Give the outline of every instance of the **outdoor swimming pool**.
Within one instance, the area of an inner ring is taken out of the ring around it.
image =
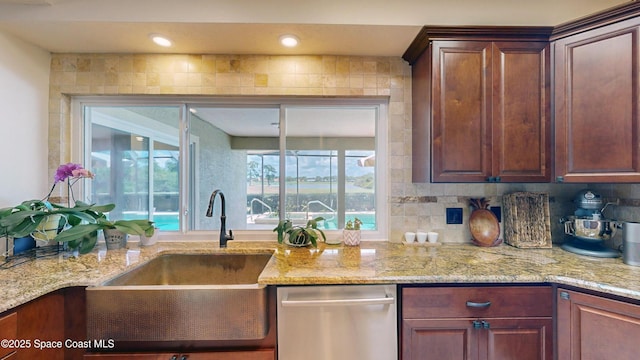
[[[155,213],[153,219],[156,227],[162,231],[179,231],[179,217],[177,212]],[[361,230],[376,230],[376,220],[374,212],[355,212],[353,213],[346,213],[346,221],[352,220],[353,221],[356,217],[362,221]],[[320,228],[328,230],[337,230],[337,218],[333,217],[329,214],[318,213],[316,214],[309,214],[311,217],[322,216],[328,219],[320,224]],[[267,218],[260,215],[255,217],[254,224],[263,223],[261,224],[272,223],[274,227],[277,223],[277,218]],[[123,214],[124,219],[128,220],[135,219],[146,219],[146,213],[127,212]],[[248,216],[247,221],[247,228],[251,229],[252,222]],[[300,213],[300,218],[302,222],[307,213]]]

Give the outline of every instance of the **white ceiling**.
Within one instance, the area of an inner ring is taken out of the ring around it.
[[[370,137],[375,137],[376,119],[376,110],[372,107],[345,106],[341,107],[321,107],[308,106],[287,108],[286,113],[287,123],[286,134],[290,137]],[[280,109],[276,107],[254,107],[240,106],[238,107],[193,107],[197,116],[207,121],[226,133],[235,136],[279,137],[279,125]]]
[[[90,0],[0,0],[0,29],[51,52],[159,53],[230,54],[291,54],[401,56],[423,25],[529,25],[552,26],[600,11],[629,1],[627,0],[349,0]],[[147,36],[151,33],[162,33],[174,40],[175,45],[168,49],[160,48],[152,44]],[[279,46],[278,37],[285,33],[295,33],[302,41],[296,49],[286,49]]]

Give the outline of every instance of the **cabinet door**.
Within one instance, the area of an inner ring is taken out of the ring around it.
[[[432,45],[432,182],[484,182],[491,176],[492,165],[490,148],[491,136],[491,115],[492,111],[491,94],[492,79],[491,56],[491,42],[471,41],[434,41]]]
[[[128,353],[116,354],[90,354],[84,355],[84,359],[131,360],[275,360],[275,351],[272,349],[264,349],[266,350],[244,351],[203,352],[193,353]]]
[[[473,328],[471,319],[405,319],[402,325],[402,360],[413,360],[446,359],[455,360],[478,359],[478,354],[477,333],[483,330]]]
[[[19,339],[17,335],[17,312],[11,312],[0,317],[0,339],[6,339],[15,340]],[[15,348],[6,347],[2,346],[4,347],[0,347],[0,357],[2,360],[6,356],[15,351]]]
[[[557,301],[557,329],[558,359],[576,360],[617,359],[638,359],[638,338],[640,338],[640,306],[567,290],[559,289]]]
[[[17,329],[17,339],[29,339],[33,342],[36,339],[44,341],[65,341],[64,302],[64,295],[62,291],[57,291],[38,298],[18,308]],[[64,348],[51,348],[39,349],[32,345],[30,348],[22,348],[17,350],[17,357],[21,359],[45,359],[49,360],[64,359]]]
[[[493,163],[492,176],[499,177],[501,182],[549,182],[551,178],[550,113],[550,59],[548,42],[495,42],[492,48],[493,80],[493,137],[492,141]]]
[[[640,182],[640,157],[638,111],[638,60],[638,20],[634,19],[568,37],[555,42],[555,109],[556,175],[558,181],[571,182]]]
[[[553,323],[552,318],[538,319],[534,319],[512,318],[513,319],[486,319],[489,328],[484,331],[480,337],[480,355],[479,359],[496,360],[509,360],[513,359],[524,360],[553,360]]]

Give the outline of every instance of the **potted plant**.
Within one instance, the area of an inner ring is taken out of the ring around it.
[[[59,242],[59,236],[66,230],[83,223],[95,222],[96,217],[100,216],[116,207],[112,204],[104,205],[91,205],[77,201],[74,207],[65,207],[57,204],[53,204],[46,200],[29,200],[13,207],[5,208],[0,210],[0,235],[19,238],[31,235],[36,239],[42,241],[52,241]],[[69,244],[69,249],[74,250],[79,249],[81,254],[91,250],[95,244],[94,239],[86,238],[79,238]]]
[[[95,218],[95,222],[76,225],[69,229],[59,234],[55,239],[56,241],[67,242],[73,247],[77,246],[76,242],[81,242],[88,237],[95,240],[93,244],[87,243],[86,246],[90,246],[89,251],[94,247],[97,240],[97,232],[102,229],[107,249],[117,249],[126,246],[126,243],[128,235],[134,235],[152,237],[155,232],[154,222],[147,220],[118,220],[112,221],[108,220],[104,214],[100,214]]]
[[[344,244],[351,246],[356,246],[360,244],[361,238],[361,232],[360,228],[362,223],[358,218],[353,219],[355,220],[350,220],[346,223],[345,228],[343,231]]]
[[[123,246],[128,234],[152,236],[155,230],[151,221],[145,220],[125,220],[109,221],[105,214],[116,208],[114,204],[101,205],[87,204],[76,200],[73,193],[73,185],[78,181],[85,178],[94,179],[94,174],[83,168],[80,164],[68,163],[62,165],[57,169],[52,188],[43,200],[29,200],[13,207],[0,209],[0,236],[18,238],[30,235],[39,240],[66,243],[68,248],[81,254],[90,252],[97,242],[98,231],[102,229],[105,234],[113,230],[117,230],[120,241],[117,247]],[[62,182],[66,182],[67,191],[66,206],[50,202],[49,200],[57,184]]]
[[[318,232],[322,237],[323,241],[326,241],[326,237],[323,231],[317,228],[318,221],[324,221],[324,217],[317,217],[314,219],[308,220],[305,226],[294,226],[292,222],[288,219],[279,221],[277,227],[272,230],[278,234],[278,242],[282,243],[284,242],[292,246],[302,247],[311,244],[315,247],[317,247]]]

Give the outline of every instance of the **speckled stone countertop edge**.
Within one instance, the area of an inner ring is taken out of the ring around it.
[[[273,253],[272,257],[257,281],[265,285],[331,285],[354,284],[466,284],[500,283],[509,284],[546,283],[570,286],[633,299],[640,300],[640,268],[623,264],[621,259],[606,259],[590,258],[569,253],[559,248],[547,249],[519,249],[506,245],[490,248],[481,248],[468,244],[445,245],[436,247],[414,247],[388,242],[364,242],[358,247],[322,244],[317,248],[291,248],[272,241],[233,241],[226,250],[219,248],[215,242],[161,242],[151,247],[139,247],[134,243],[127,248],[113,251],[99,247],[90,253],[76,258],[62,256],[40,259],[0,271],[0,312],[6,311],[44,295],[64,288],[80,286],[96,286],[163,254],[182,253],[188,254],[241,253]]]

